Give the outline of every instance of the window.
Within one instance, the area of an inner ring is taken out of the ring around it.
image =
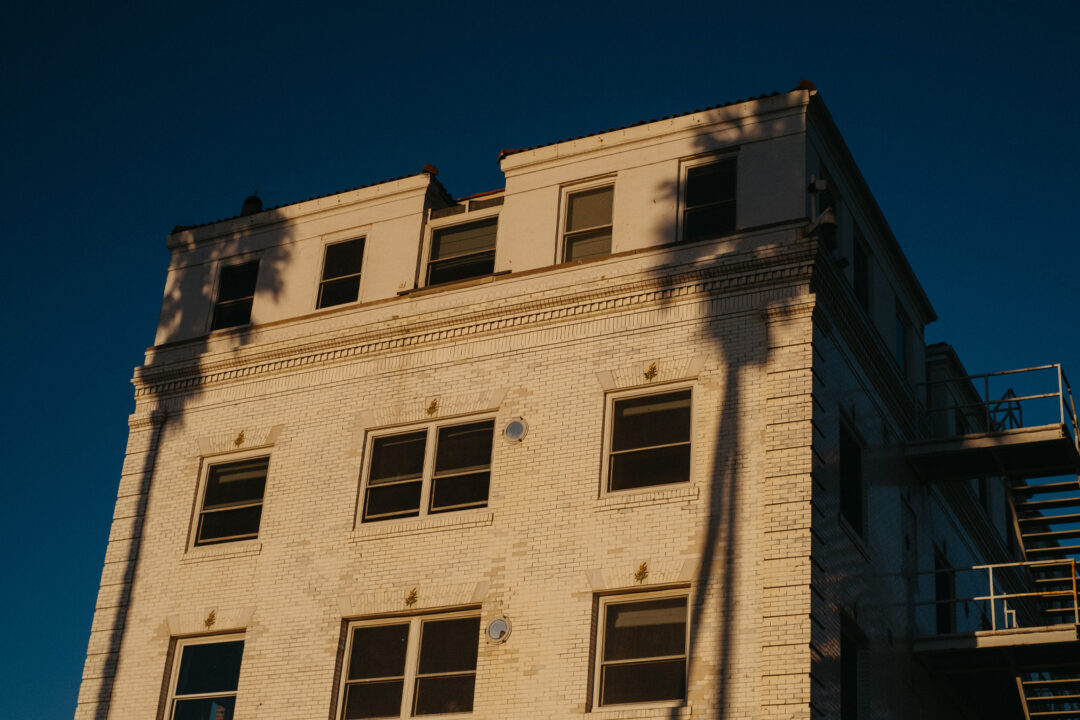
[[[242,637],[215,636],[211,638],[186,639],[178,641],[175,649],[168,701],[167,717],[171,720],[232,720],[233,716],[244,645]]]
[[[341,720],[367,718],[406,717],[446,713],[467,713],[472,711],[475,685],[480,627],[479,612],[469,612],[354,623],[349,627],[346,651],[347,665],[342,683]]]
[[[840,691],[841,699],[840,716],[841,720],[857,720],[858,716],[859,698],[858,688],[859,682],[859,647],[858,642],[851,632],[845,629],[841,634],[840,662],[841,666],[841,686]]]
[[[399,433],[374,435],[369,446],[368,478],[365,491],[362,518],[364,522],[409,517],[486,506],[488,497],[494,419],[431,427]]]
[[[570,193],[566,197],[566,213],[563,238],[563,261],[571,261],[610,253],[612,236],[612,212],[614,188],[611,184]]]
[[[950,567],[943,548],[935,547],[934,551],[936,630],[936,634],[950,634],[956,632],[956,597],[955,572]]]
[[[430,259],[428,264],[426,285],[432,285],[491,274],[494,270],[497,218],[491,218],[475,222],[436,229],[433,233]]]
[[[736,160],[732,158],[721,161],[689,166],[686,170],[683,221],[683,242],[715,238],[734,231],[736,226]]]
[[[688,595],[675,595],[654,594],[601,598],[599,604],[600,616],[598,624],[596,683],[593,705],[600,706],[652,702],[686,700],[686,688]]]
[[[649,486],[665,485],[689,481],[690,474],[691,426],[691,390],[689,388],[666,393],[616,398],[611,400],[610,416],[611,420],[607,472],[607,491],[626,490]]]
[[[894,355],[902,373],[907,376],[909,370],[908,353],[909,353],[911,330],[911,323],[903,309],[897,306],[895,320],[895,338]]]
[[[194,544],[198,546],[254,538],[258,536],[269,457],[210,465],[207,472],[202,507],[198,518]]]
[[[234,327],[249,324],[258,273],[259,262],[256,260],[241,264],[222,267],[220,272],[217,296],[212,321],[211,330]]]
[[[869,252],[864,238],[856,226],[853,248],[852,279],[853,287],[858,303],[865,311],[870,312],[870,275]]]
[[[324,308],[357,301],[359,294],[360,277],[364,248],[364,238],[326,245],[324,264],[316,308]]]
[[[862,464],[862,446],[845,423],[841,422],[839,430],[839,472],[840,494],[840,511],[842,516],[853,530],[862,536],[864,529],[863,515],[864,491]]]

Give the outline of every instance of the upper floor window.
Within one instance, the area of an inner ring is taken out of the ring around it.
[[[326,246],[324,262],[317,303],[317,308],[324,308],[354,302],[358,299],[364,248],[364,238],[334,243]]]
[[[563,261],[571,261],[611,253],[614,186],[607,185],[579,191],[566,193],[566,211],[563,236]]]
[[[895,320],[895,334],[894,355],[902,373],[907,376],[909,369],[909,357],[911,342],[912,328],[911,323],[905,311],[897,304]]]
[[[682,241],[687,242],[714,238],[733,232],[736,227],[736,158],[729,158],[723,160],[688,166],[685,171],[685,180]]]
[[[840,511],[841,515],[855,532],[862,536],[864,529],[864,498],[865,494],[862,464],[862,445],[845,422],[841,421],[839,427],[839,471]]]
[[[600,598],[600,616],[598,624],[596,682],[594,704],[601,707],[621,704],[686,700],[686,686],[688,598],[684,590],[682,594],[656,593]]]
[[[426,285],[433,285],[491,274],[494,270],[497,223],[497,216],[474,222],[439,228],[433,231],[430,257],[427,268]]]
[[[691,390],[687,388],[672,392],[618,397],[611,399],[606,491],[615,491],[684,482],[689,481],[691,441]]]
[[[401,518],[486,506],[488,498],[494,419],[475,422],[435,425],[410,431],[372,436],[369,444],[367,481],[363,499],[362,521],[371,521]]]
[[[256,538],[259,530],[269,458],[263,457],[232,462],[209,465],[204,485],[202,504],[196,524],[194,545],[198,546]]]
[[[244,645],[242,637],[215,636],[211,638],[195,638],[178,641],[173,658],[173,674],[169,684],[170,690],[166,715],[170,720],[191,720],[207,718],[215,720],[233,720],[234,710]]]
[[[870,256],[865,239],[860,230],[856,227],[854,237],[853,247],[852,280],[853,289],[857,300],[863,309],[870,313],[871,293],[870,262]]]
[[[456,613],[353,623],[350,627],[345,655],[347,660],[343,682],[341,719],[348,720],[472,712],[473,707],[480,629],[479,611]]]
[[[216,301],[214,309],[211,330],[234,327],[249,324],[259,265],[258,259],[244,263],[222,267],[220,271]]]

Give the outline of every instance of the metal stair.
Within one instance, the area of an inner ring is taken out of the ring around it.
[[[1080,477],[1067,479],[1051,478],[1040,481],[1029,480],[1021,482],[1015,482],[1010,485],[1010,500],[1020,544],[1025,560],[1064,559],[1080,556]]]
[[[1030,720],[1041,718],[1052,718],[1058,720],[1080,720],[1080,667],[1073,666],[1053,669],[1021,672],[1017,679],[1026,717]]]

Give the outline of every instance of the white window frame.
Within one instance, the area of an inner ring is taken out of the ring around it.
[[[696,444],[694,440],[695,424],[695,409],[697,401],[697,392],[693,381],[641,387],[608,393],[605,399],[604,432],[600,492],[600,497],[651,492],[664,489],[686,487],[693,483],[696,451]],[[690,390],[690,427],[689,431],[690,455],[690,470],[686,482],[650,485],[620,490],[609,490],[610,457],[614,430],[614,409],[616,401],[683,391]]]
[[[603,595],[597,597],[596,633],[594,646],[593,671],[594,679],[591,698],[591,708],[595,710],[654,707],[676,707],[689,704],[689,687],[688,664],[690,636],[690,621],[692,613],[692,597],[691,588],[683,586],[653,591]],[[686,643],[683,654],[685,658],[686,697],[681,699],[650,701],[638,703],[623,703],[608,705],[602,705],[603,660],[607,609],[611,605],[635,603],[676,598],[686,598]]]
[[[272,470],[272,448],[262,447],[240,452],[204,456],[201,460],[201,464],[193,515],[190,524],[187,550],[192,550],[218,546],[227,546],[231,548],[257,542],[262,531],[266,513],[267,500]],[[256,459],[267,458],[267,467],[262,499],[259,530],[255,537],[227,540],[197,545],[200,518],[204,510],[206,493],[211,467]]]
[[[226,692],[211,693],[177,696],[176,690],[184,648],[191,646],[207,644],[214,644],[237,641],[245,641],[245,651],[248,649],[244,632],[227,634],[208,635],[176,638],[173,646],[167,697],[164,716],[167,720],[171,720],[175,713],[175,704],[177,700],[209,698],[238,697],[239,681],[237,690],[230,693]],[[243,662],[241,658],[241,673],[243,669]]]
[[[555,264],[570,262],[565,256],[566,251],[567,221],[569,206],[570,196],[580,193],[607,187],[612,187],[612,221],[610,226],[612,233],[610,254],[614,252],[615,202],[616,175],[607,175],[602,177],[587,180],[563,186],[560,193],[558,229],[555,258]],[[599,226],[584,230],[574,231],[579,233],[600,228],[605,226]],[[603,255],[598,255],[594,257],[603,257]]]
[[[380,522],[385,523],[414,521],[426,517],[487,507],[490,500],[491,483],[493,476],[496,423],[495,413],[461,416],[420,423],[376,429],[368,432],[365,441],[363,473],[355,525],[363,525]],[[484,505],[445,509],[435,513],[430,513],[430,504],[433,482],[438,433],[441,428],[465,425],[487,421],[492,420],[491,460],[488,467],[489,477],[488,503]],[[368,489],[370,485],[370,474],[375,439],[411,433],[426,430],[423,468],[421,475],[421,490],[419,511],[418,515],[407,517],[384,517],[365,519],[365,512]]]
[[[447,611],[436,611],[411,615],[399,615],[353,620],[347,624],[343,659],[339,686],[336,717],[340,720],[344,720],[346,695],[349,683],[348,676],[352,649],[354,630],[358,628],[409,624],[408,643],[406,654],[403,683],[400,718],[422,717],[427,718],[460,717],[471,715],[471,712],[418,715],[413,714],[422,630],[422,623],[429,621],[437,621],[464,618],[481,618],[480,631],[477,637],[477,648],[478,658],[476,674],[479,674],[479,658],[480,638],[484,631],[481,609],[477,607]]]
[[[314,296],[312,304],[316,311],[331,310],[359,303],[363,295],[364,281],[367,274],[364,270],[368,265],[369,233],[367,228],[359,229],[354,228],[345,233],[337,233],[324,237],[321,254],[321,261],[316,271]],[[322,293],[322,287],[325,282],[331,282],[353,276],[343,276],[330,281],[324,281],[322,277],[325,270],[327,250],[330,246],[355,240],[363,241],[363,249],[361,265],[360,280],[358,287],[356,300],[326,307],[319,307],[319,303]]]
[[[211,300],[207,322],[208,333],[224,332],[253,325],[255,309],[254,300],[258,294],[260,277],[262,273],[262,252],[258,253],[248,253],[221,260],[213,265],[212,289]],[[247,323],[223,328],[213,328],[213,322],[216,312],[221,285],[221,277],[223,269],[247,264],[254,261],[258,264],[255,287],[252,296],[252,306]]]
[[[417,287],[438,287],[444,285],[450,285],[489,276],[483,275],[448,283],[441,283],[434,285],[428,285],[427,279],[435,232],[459,225],[466,225],[496,218],[496,239],[493,272],[497,272],[499,255],[499,247],[498,240],[499,224],[498,219],[503,208],[502,204],[491,207],[469,212],[460,213],[428,221],[425,232]]]
[[[679,176],[679,186],[677,216],[677,243],[700,242],[707,239],[691,240],[685,240],[685,214],[687,210],[686,196],[688,187],[688,178],[689,170],[693,168],[730,161],[735,162],[736,170],[735,215],[734,227],[728,235],[718,236],[716,239],[737,233],[739,226],[738,202],[739,196],[739,185],[738,180],[739,168],[738,149],[733,149],[720,152],[686,158],[680,161]]]

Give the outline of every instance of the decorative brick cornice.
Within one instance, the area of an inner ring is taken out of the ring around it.
[[[426,319],[404,318],[346,335],[262,351],[224,360],[170,365],[159,370],[150,365],[135,370],[136,400],[160,395],[193,391],[207,386],[320,365],[346,361],[373,354],[392,352],[498,333],[513,329],[583,319],[626,310],[684,302],[709,295],[744,293],[764,288],[808,282],[813,270],[815,243],[803,240],[780,248],[771,247],[768,253],[744,251],[718,257],[715,265],[668,275],[661,270],[648,272],[645,278],[620,284],[500,306],[496,305],[451,316]]]

